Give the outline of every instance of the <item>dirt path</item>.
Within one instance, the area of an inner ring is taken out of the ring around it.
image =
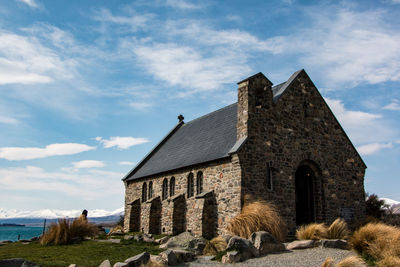
[[[315,248],[309,249],[292,251],[276,254],[272,254],[262,257],[249,260],[241,263],[231,264],[222,264],[218,262],[206,260],[201,258],[194,262],[186,264],[180,266],[201,267],[206,266],[208,267],[212,266],[216,266],[255,267],[291,267],[289,266],[297,267],[320,267],[327,257],[331,257],[337,262],[342,259],[351,256],[356,255],[356,253],[352,251],[328,248]]]

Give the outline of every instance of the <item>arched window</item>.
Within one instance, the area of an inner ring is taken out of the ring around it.
[[[201,194],[203,191],[203,174],[200,170],[197,174],[196,186],[197,190],[197,194]]]
[[[168,198],[168,181],[166,177],[163,181],[162,192],[162,199],[164,200]]]
[[[142,188],[142,202],[148,201],[147,200],[147,186],[146,182],[144,182]]]
[[[153,196],[153,183],[151,180],[149,183],[148,196],[149,201]]]
[[[188,198],[193,196],[194,194],[194,184],[193,173],[191,173],[188,175],[187,186],[187,196]]]
[[[266,179],[267,189],[271,191],[273,190],[273,182],[272,171],[270,166],[267,166],[266,173]]]
[[[175,177],[171,177],[170,182],[170,195],[171,197],[174,196],[175,192]]]

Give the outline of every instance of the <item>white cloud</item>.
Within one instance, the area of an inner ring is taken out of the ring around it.
[[[0,123],[6,124],[10,124],[15,125],[19,123],[20,122],[16,119],[11,117],[5,116],[0,115]]]
[[[400,111],[400,101],[396,100],[393,100],[391,103],[383,107],[383,109],[396,111]]]
[[[102,198],[106,196],[113,195],[123,194],[123,186],[121,179],[124,174],[116,172],[93,170],[90,169],[84,172],[78,171],[69,171],[67,167],[62,171],[50,172],[35,166],[25,166],[27,167],[9,168],[0,168],[0,188],[4,190],[13,190],[29,192],[41,192],[46,191],[59,193],[60,198],[67,196],[78,197],[83,200],[92,200]]]
[[[57,143],[48,145],[44,148],[28,147],[4,147],[0,148],[0,158],[6,159],[11,161],[16,160],[26,160],[44,158],[52,156],[69,155],[77,154],[83,152],[95,149],[95,147],[89,146],[84,144],[72,143]]]
[[[363,11],[359,12],[333,6],[329,6],[326,8],[316,7],[308,9],[308,13],[313,20],[313,25],[303,29],[297,29],[295,34],[281,37],[280,42],[283,54],[297,54],[302,65],[324,76],[324,80],[331,88],[352,87],[362,83],[374,84],[389,81],[400,81],[400,34],[399,29],[384,21],[385,13],[381,10]]]
[[[363,146],[358,146],[357,149],[361,155],[370,155],[374,154],[382,149],[387,148],[391,148],[393,147],[392,143],[370,143],[372,144],[361,145]]]
[[[142,111],[146,111],[154,105],[152,103],[142,102],[131,102],[130,101],[129,106],[135,109],[135,110]]]
[[[101,143],[102,143],[105,148],[118,147],[116,148],[123,149],[127,149],[133,146],[149,142],[150,141],[146,138],[123,137],[117,137],[110,137],[110,139],[104,139],[101,137],[96,137],[95,139]]]
[[[38,8],[38,4],[34,1],[36,0],[16,0],[19,2],[24,3],[33,8]]]
[[[129,165],[133,166],[136,165],[136,162],[124,161],[120,162],[119,161],[119,165]]]
[[[114,15],[107,9],[102,9],[98,10],[92,18],[95,20],[102,22],[128,26],[130,31],[136,31],[140,29],[146,28],[149,22],[153,18],[153,14],[143,13],[138,13],[133,10],[129,8],[124,11],[130,14],[123,16]]]
[[[105,165],[102,161],[92,160],[81,160],[83,161],[74,162],[72,163],[74,168],[76,169],[87,168],[101,168],[105,166]]]
[[[174,8],[183,9],[197,9],[202,7],[199,5],[194,4],[184,0],[167,0],[166,3],[166,5]]]
[[[388,140],[393,140],[397,135],[392,127],[388,126],[383,122],[383,118],[381,114],[376,114],[360,111],[350,110],[345,107],[341,100],[335,99],[325,98],[326,102],[332,110],[336,117],[347,133],[352,141],[356,144],[364,144],[380,142],[388,142]]]

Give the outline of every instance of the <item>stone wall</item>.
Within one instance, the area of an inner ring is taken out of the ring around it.
[[[289,228],[290,234],[296,229],[296,201],[295,174],[299,166],[306,165],[312,169],[315,175],[313,180],[315,219],[329,223],[339,216],[344,217],[351,225],[363,219],[365,215],[364,196],[364,172],[366,167],[307,74],[303,70],[276,103],[272,100],[271,89],[265,77],[261,75],[254,77],[239,84],[239,90],[238,123],[241,121],[240,116],[248,118],[247,127],[238,124],[238,132],[238,136],[243,136],[247,134],[247,141],[239,153],[242,171],[242,205],[248,201],[247,195],[253,200],[258,199],[270,201],[277,205]],[[273,183],[273,190],[268,190],[266,180],[267,168],[271,168]]]
[[[161,213],[160,219],[161,228],[161,233],[170,234],[174,234],[174,219],[178,224],[183,222],[178,220],[183,217],[184,230],[189,230],[198,235],[209,235],[212,229],[207,228],[207,224],[202,223],[206,221],[213,223],[215,222],[215,232],[219,234],[225,233],[225,229],[230,219],[237,215],[240,211],[241,190],[240,186],[241,172],[237,155],[210,163],[202,164],[150,177],[128,182],[125,182],[125,212],[124,225],[125,231],[132,231],[134,226],[131,222],[135,221],[130,218],[136,214],[131,213],[131,204],[135,201],[140,201],[140,229],[145,232],[149,233],[150,218],[155,221],[154,217],[149,216],[156,198],[160,199]],[[171,177],[175,177],[175,195],[170,198],[168,189],[168,199],[162,200],[162,185],[164,178],[168,178],[168,185],[170,181]],[[153,181],[153,199],[142,203],[142,186],[145,181],[148,185],[150,181]],[[203,193],[209,193],[204,196],[196,195],[196,176],[199,171],[203,172]],[[187,193],[187,178],[190,172],[194,174],[194,196],[188,198]],[[210,216],[213,211],[217,212]],[[180,232],[182,227],[178,227]],[[213,205],[216,207],[209,207]]]

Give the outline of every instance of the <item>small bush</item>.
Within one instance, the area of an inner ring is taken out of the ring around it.
[[[84,237],[91,237],[97,234],[98,228],[96,225],[88,223],[78,219],[73,220],[72,222],[65,219],[59,219],[57,223],[52,223],[46,233],[42,236],[40,241],[42,245],[61,245],[70,244],[77,241],[83,240]]]
[[[337,218],[329,227],[327,230],[327,238],[330,239],[347,239],[350,233],[346,223],[343,219],[339,218]]]
[[[327,232],[328,230],[325,224],[321,223],[310,223],[312,224],[304,225],[300,226],[296,231],[296,235],[297,239],[302,240],[316,240],[325,239],[327,236]]]
[[[386,206],[384,200],[379,200],[378,196],[376,194],[368,195],[367,193],[366,206],[366,212],[367,216],[371,216],[375,218],[380,219],[385,212],[387,205]]]
[[[267,231],[273,235],[278,241],[284,242],[286,237],[287,231],[287,227],[279,213],[274,205],[270,203],[262,201],[256,201],[244,206],[241,213],[230,221],[228,225],[227,230],[233,234],[245,238],[249,238],[253,232],[262,231]]]

